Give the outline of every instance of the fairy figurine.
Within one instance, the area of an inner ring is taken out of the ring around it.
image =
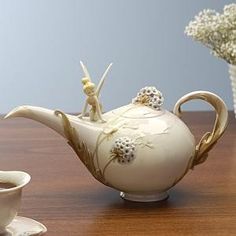
[[[91,80],[91,78],[86,67],[83,63],[84,62],[80,61],[81,66],[84,73],[85,77],[82,78],[83,90],[84,92],[87,96],[86,100],[82,113],[77,117],[82,118],[85,116],[87,109],[88,105],[92,106],[91,107],[89,112],[89,116],[91,121],[96,121],[100,120],[102,122],[107,122],[103,119],[102,114],[102,107],[99,101],[99,96],[100,92],[105,80],[106,76],[112,65],[112,63],[110,64],[109,65],[102,76],[99,83],[97,87],[96,86]]]

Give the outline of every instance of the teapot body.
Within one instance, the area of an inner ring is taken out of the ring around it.
[[[208,156],[208,152],[213,148],[226,129],[228,121],[228,115],[227,108],[222,99],[215,94],[205,91],[196,91],[185,95],[178,100],[172,113],[162,108],[163,98],[161,92],[154,87],[146,87],[141,89],[131,103],[127,105],[103,114],[101,112],[101,107],[98,100],[99,88],[97,93],[87,94],[88,95],[83,112],[78,116],[68,115],[58,110],[54,111],[40,107],[28,106],[23,106],[16,108],[9,113],[5,118],[14,117],[22,117],[29,118],[42,123],[54,130],[64,137],[82,162],[93,176],[100,182],[121,192],[121,196],[128,200],[144,202],[151,201],[158,201],[167,198],[167,190],[171,188],[183,178],[189,169],[193,169],[193,167],[206,161]],[[212,105],[216,113],[216,118],[212,131],[204,134],[197,145],[193,136],[189,129],[179,117],[181,116],[181,105],[193,99],[200,99],[205,101]],[[88,83],[88,79],[84,79],[85,86],[94,87],[92,83]],[[91,106],[89,116],[86,116],[87,105]]]
[[[84,143],[89,144],[88,149],[91,151],[95,169],[100,171],[102,177],[108,185],[127,194],[136,196],[143,196],[143,198],[148,200],[150,195],[161,195],[178,182],[185,174],[188,170],[195,152],[195,139],[186,125],[176,116],[166,110],[154,110],[150,107],[134,104],[130,104],[104,114],[104,117],[107,122],[101,126],[96,135],[91,136],[87,130],[80,129],[81,135]]]

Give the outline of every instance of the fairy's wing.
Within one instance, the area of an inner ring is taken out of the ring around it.
[[[96,95],[99,96],[100,92],[101,89],[105,80],[106,76],[112,65],[112,63],[109,64],[109,65],[102,76],[96,90]]]
[[[83,63],[84,62],[80,61],[80,64],[84,73],[87,78],[91,81],[91,78],[88,71],[86,67]]]

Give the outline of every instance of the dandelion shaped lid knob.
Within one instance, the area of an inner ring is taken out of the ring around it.
[[[137,95],[132,101],[133,104],[141,104],[152,108],[156,110],[160,110],[162,105],[164,101],[164,99],[161,92],[154,87],[152,86],[146,86],[139,91]]]

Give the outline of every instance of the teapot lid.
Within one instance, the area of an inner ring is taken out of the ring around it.
[[[112,111],[112,113],[121,117],[128,118],[138,119],[149,118],[159,116],[165,113],[165,112],[161,107],[163,103],[164,99],[161,92],[154,87],[152,86],[147,86],[143,88],[138,92],[136,97],[132,99],[132,103],[126,106],[121,107]]]

